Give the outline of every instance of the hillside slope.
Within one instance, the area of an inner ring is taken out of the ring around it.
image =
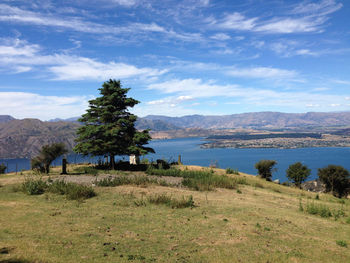
[[[79,124],[68,122],[45,122],[35,119],[24,119],[22,120],[14,120],[4,123],[0,123],[0,158],[19,158],[24,157],[29,158],[35,156],[39,151],[43,145],[59,142],[63,142],[70,151],[74,145],[74,141],[76,130],[79,126]]]

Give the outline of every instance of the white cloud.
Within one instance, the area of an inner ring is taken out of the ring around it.
[[[64,54],[45,55],[41,54],[39,45],[31,45],[24,41],[17,40],[8,41],[7,45],[0,45],[0,60],[1,64],[0,69],[12,72],[19,73],[37,69],[42,72],[45,71],[51,74],[55,80],[105,80],[111,78],[124,79],[134,77],[141,77],[150,78],[164,74],[167,70],[161,70],[149,68],[144,68],[118,62],[111,61],[107,62],[102,62],[95,59]]]
[[[205,83],[200,79],[185,79],[181,80],[176,79],[160,83],[149,85],[148,89],[156,90],[164,94],[172,94],[174,98],[176,95],[185,96],[189,96],[194,99],[213,98],[217,97],[224,98],[234,98],[248,107],[277,107],[285,109],[299,109],[299,111],[305,110],[309,107],[319,107],[319,109],[327,111],[332,107],[336,107],[339,109],[347,109],[345,104],[347,101],[344,95],[337,95],[313,92],[288,91],[279,91],[266,89],[248,88],[237,85],[221,85],[209,82]],[[167,104],[167,99],[163,99],[163,105]]]
[[[224,29],[237,30],[253,30],[256,26],[256,22],[259,18],[247,18],[243,15],[237,12],[234,12],[234,13],[226,15],[222,20],[216,23],[216,27]]]
[[[267,67],[253,67],[249,68],[234,68],[226,71],[226,74],[231,75],[229,76],[248,78],[263,78],[270,79],[268,78],[277,79],[295,78],[298,75],[296,71]]]
[[[218,33],[210,37],[212,39],[224,41],[232,38],[228,35],[224,33]]]
[[[324,0],[318,3],[305,3],[305,2],[294,7],[292,11],[284,16],[274,17],[270,19],[264,19],[260,17],[247,17],[239,12],[235,12],[231,14],[228,14],[222,19],[217,20],[212,18],[209,26],[222,29],[241,31],[246,31],[267,33],[280,34],[302,33],[315,32],[320,32],[324,29],[322,27],[328,19],[328,15],[337,11],[342,8],[342,4],[338,4],[333,0]]]
[[[146,33],[159,33],[163,34],[168,38],[175,38],[184,41],[203,41],[203,36],[199,33],[180,33],[173,30],[172,29],[168,30],[161,26],[153,22],[151,23],[145,23],[135,22],[124,25],[109,23],[111,24],[103,24],[87,21],[79,17],[73,17],[71,16],[67,17],[35,12],[4,4],[0,4],[0,21],[4,21],[29,25],[29,24],[34,25],[52,27],[60,29],[64,29],[93,34],[103,35],[110,36],[108,35],[118,36],[122,34],[126,35],[129,37],[133,36],[148,37]],[[127,1],[120,0],[119,3],[126,3]],[[158,42],[159,38],[157,38]]]
[[[69,97],[57,96],[45,96],[33,93],[17,92],[0,92],[0,96],[2,100],[0,107],[0,113],[11,115],[17,118],[38,118],[42,120],[47,120],[59,117],[60,118],[68,118],[74,116],[79,116],[84,113],[88,106],[88,100],[92,99],[85,96],[73,96]]]
[[[162,74],[166,71],[160,71],[155,69],[147,68],[138,68],[132,65],[121,63],[110,62],[106,63],[102,63],[89,58],[77,57],[67,57],[67,59],[63,59],[62,64],[57,66],[49,67],[49,71],[54,74],[56,80],[103,80],[111,78],[123,79],[138,76],[145,76],[150,77]]]
[[[343,5],[340,3],[336,3],[336,1],[334,0],[323,0],[317,3],[311,3],[307,1],[305,1],[299,4],[293,9],[291,13],[298,14],[319,15],[326,15],[334,12],[340,9]]]

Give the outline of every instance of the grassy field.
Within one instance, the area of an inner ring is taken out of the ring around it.
[[[21,174],[0,175],[0,262],[172,262],[350,262],[350,200],[340,200],[326,194],[317,194],[279,185],[245,174],[231,175],[239,183],[232,189],[217,188],[212,191],[196,191],[183,187],[171,187],[148,183],[137,185],[124,185],[113,187],[94,187],[97,196],[84,200],[68,200],[65,195],[60,195],[48,192],[41,195],[29,195],[17,190],[29,172]],[[163,199],[180,202],[189,200],[191,195],[195,205],[182,208],[175,208]],[[190,166],[183,169],[200,171],[204,168]],[[51,178],[59,178],[58,171],[53,169]],[[224,174],[225,170],[213,169],[216,175]],[[132,176],[133,173],[121,172],[122,176]]]

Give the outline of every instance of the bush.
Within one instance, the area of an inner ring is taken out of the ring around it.
[[[168,194],[156,194],[148,197],[148,201],[153,204],[164,204],[172,208],[185,208],[189,207],[192,208],[195,206],[194,203],[192,195],[187,198],[187,199],[184,197],[182,197],[182,199],[171,198],[173,197],[166,195]]]
[[[325,218],[333,216],[332,215],[332,213],[328,206],[322,205],[317,205],[313,203],[309,203],[311,204],[307,204],[306,210],[309,214],[316,215],[320,215],[320,216]]]
[[[0,164],[0,174],[4,174],[6,170],[7,166],[6,168],[6,164],[5,166],[2,162],[2,164]]]
[[[227,168],[226,170],[226,174],[232,174],[239,175],[239,174],[238,170],[230,168]]]
[[[48,145],[44,145],[40,151],[39,155],[32,159],[31,162],[31,166],[32,168],[41,172],[49,173],[50,166],[53,161],[57,158],[63,154],[67,153],[68,151],[64,143],[53,143],[55,144]]]
[[[341,166],[332,165],[326,166],[328,167],[318,169],[318,174],[320,181],[324,184],[326,188],[326,192],[332,192],[333,195],[340,198],[346,196],[347,196],[350,191],[350,175],[348,171],[349,170],[347,170]]]
[[[150,177],[144,176],[137,176],[133,177],[121,176],[117,176],[113,178],[111,177],[105,178],[96,182],[96,185],[103,187],[113,187],[122,185],[126,185],[130,184],[139,185],[154,184],[158,184],[158,180],[149,178]],[[160,182],[160,183],[164,184],[164,182]]]
[[[336,244],[342,247],[347,247],[347,242],[343,240],[336,240]]]
[[[258,171],[258,173],[261,177],[262,178],[266,179],[267,181],[271,181],[273,168],[277,163],[275,160],[261,160],[255,164],[255,167]]]
[[[37,180],[32,179],[28,179],[22,184],[22,188],[21,186],[23,192],[29,195],[38,195],[43,194],[46,190],[48,186],[46,182],[41,179]]]
[[[54,181],[51,185],[41,179],[38,180],[30,179],[25,181],[22,185],[22,191],[30,195],[39,195],[45,192],[49,192],[62,195],[66,195],[67,199],[74,200],[78,200],[90,198],[96,196],[96,194],[92,187],[77,184],[73,183],[67,183],[63,181]]]
[[[66,193],[67,199],[72,200],[78,200],[87,199],[96,196],[96,194],[92,187],[88,186],[71,183],[67,183],[66,189]]]

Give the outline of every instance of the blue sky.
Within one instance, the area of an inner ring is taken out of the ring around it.
[[[129,95],[141,101],[132,111],[141,117],[150,114],[177,116],[193,114],[215,115],[262,111],[300,112],[317,111],[350,111],[350,1],[325,0],[317,1],[252,0],[240,1],[201,0],[156,1],[148,0],[72,0],[52,1],[34,0],[30,1],[2,0],[0,4],[0,114],[9,114],[17,118],[37,118],[46,120],[58,117],[65,118],[81,115],[86,110],[88,100],[97,96],[102,83],[110,78],[120,79],[124,87],[131,88]]]

